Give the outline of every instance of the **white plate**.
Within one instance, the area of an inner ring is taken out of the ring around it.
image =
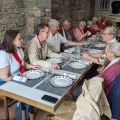
[[[92,49],[86,52],[90,53],[88,54],[92,54],[97,53],[102,51],[100,50],[98,50]]]
[[[44,74],[45,73],[41,70],[29,70],[25,72],[24,71],[23,76],[24,76],[28,78],[29,79],[36,79],[42,77]]]
[[[77,69],[83,69],[87,67],[87,65],[81,62],[72,62],[70,64],[69,62],[69,66],[72,68]]]
[[[103,43],[101,44],[97,44],[93,46],[98,47],[100,47],[98,48],[104,47],[107,45]]]
[[[63,61],[61,59],[57,58],[50,58],[46,60],[52,63],[62,63]]]
[[[68,78],[70,77],[62,76],[56,76],[54,77],[50,80],[50,83],[55,86],[61,87],[65,87],[69,86],[73,83],[72,79]]]

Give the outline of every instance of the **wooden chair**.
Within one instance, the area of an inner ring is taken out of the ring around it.
[[[5,96],[1,94],[0,95],[0,100],[3,100],[4,104],[5,105],[1,108],[0,109],[1,110],[5,112],[5,114],[6,120],[9,120],[9,112],[8,108],[10,107],[18,101],[14,100],[8,104],[8,100],[6,99],[9,99]]]

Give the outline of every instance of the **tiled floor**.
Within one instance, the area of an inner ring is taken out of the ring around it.
[[[17,120],[17,104],[15,104],[9,108],[9,112],[10,120]],[[45,112],[41,110],[37,109],[35,115],[35,120],[46,120],[46,116],[50,113]],[[5,116],[4,112],[0,111],[0,120],[5,120]],[[1,102],[0,104],[1,106]]]

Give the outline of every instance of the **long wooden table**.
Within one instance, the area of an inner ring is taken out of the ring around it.
[[[54,113],[60,105],[61,105],[65,98],[72,90],[81,80],[83,78],[93,65],[93,63],[92,63],[86,68],[82,70],[77,70],[79,71],[74,70],[72,71],[68,65],[69,63],[70,62],[75,60],[71,58],[69,61],[65,61],[64,63],[59,66],[61,66],[61,70],[55,70],[51,69],[52,73],[53,74],[47,75],[46,71],[45,74],[44,78],[35,80],[29,80],[28,82],[24,83],[17,82],[13,81],[8,82],[0,87],[0,94],[2,94],[5,96],[19,101],[30,105],[35,107],[46,111],[52,113]],[[77,77],[77,78],[73,83],[71,86],[63,88],[56,87],[51,85],[49,81],[50,78],[54,76],[61,75],[65,74],[64,73],[76,75]],[[54,104],[50,102],[45,101],[41,99],[43,95],[47,95],[58,98],[58,101]],[[43,68],[42,70],[47,71],[49,70]],[[59,94],[55,91],[61,91]],[[86,48],[86,50],[89,50],[89,48]],[[93,47],[92,49],[97,49]],[[51,89],[49,90],[48,88],[49,88]],[[47,87],[45,86],[49,86]]]

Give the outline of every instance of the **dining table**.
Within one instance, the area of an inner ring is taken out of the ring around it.
[[[51,68],[42,68],[41,66],[40,70],[43,71],[44,75],[39,78],[35,79],[28,79],[28,81],[27,82],[23,82],[12,80],[0,86],[0,94],[1,94],[7,97],[21,102],[43,110],[52,113],[54,113],[59,107],[63,102],[65,100],[66,96],[70,94],[74,88],[83,78],[91,68],[92,67],[94,63],[92,63],[88,60],[87,59],[83,59],[81,55],[79,59],[75,59],[74,56],[74,52],[72,53],[67,53],[69,55],[69,59],[67,60],[62,60],[59,64],[61,68],[62,69],[58,70]],[[65,78],[69,77],[72,81],[70,85],[69,84],[65,86],[63,85],[57,85],[51,81],[52,79],[56,77],[61,77]],[[94,46],[89,46],[91,47],[80,47],[81,51],[81,53],[85,51],[88,51],[92,49],[100,50],[104,49],[104,47],[102,48]],[[46,100],[42,99],[45,95],[55,98],[57,98],[57,102],[54,103]],[[83,64],[86,65],[82,68],[77,68],[72,67],[73,63],[78,64]],[[76,78],[74,79],[70,78],[69,76],[70,75],[76,76]],[[65,54],[67,54],[66,53],[62,53]]]

